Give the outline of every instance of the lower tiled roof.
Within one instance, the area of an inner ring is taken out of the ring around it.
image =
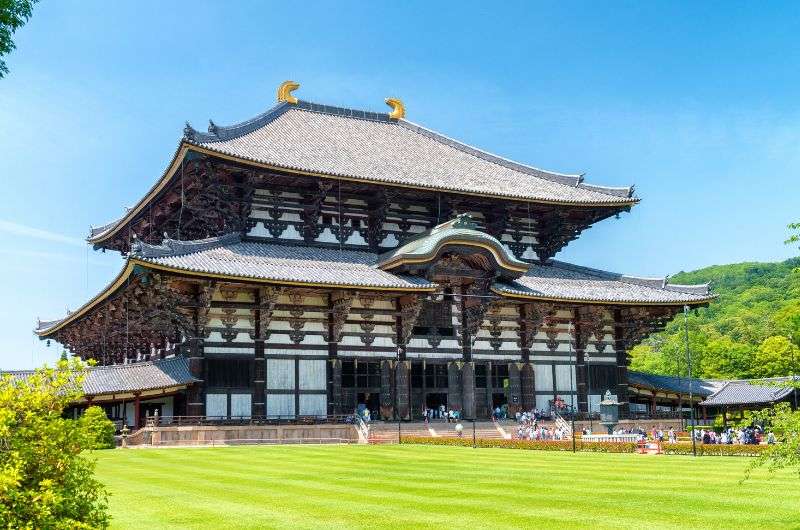
[[[661,279],[638,278],[570,264],[553,260],[546,264],[532,263],[528,272],[516,281],[495,284],[495,289],[501,294],[508,294],[534,298],[607,303],[646,304],[694,304],[706,302],[714,298],[707,285],[672,285]]]
[[[672,393],[688,394],[691,388],[692,393],[697,396],[706,397],[712,394],[726,383],[723,381],[707,380],[694,378],[690,379],[682,377],[668,376],[630,370],[628,372],[628,384],[640,387],[650,390],[667,392]]]
[[[369,252],[232,240],[223,236],[216,245],[208,241],[194,249],[183,243],[168,241],[158,247],[140,245],[136,258],[141,261],[176,269],[211,274],[219,274],[243,278],[322,285],[367,287],[406,290],[430,289],[434,286],[424,278],[398,275],[383,271],[373,266],[377,261],[377,255]],[[172,255],[163,249],[171,245],[175,247]]]
[[[193,377],[190,372],[188,359],[184,357],[176,357],[161,360],[120,365],[98,366],[88,368],[82,385],[84,394],[88,396],[94,396],[111,394],[164,389],[189,385],[199,380]],[[0,375],[10,375],[14,378],[21,379],[29,377],[34,371],[12,371],[0,372]]]
[[[749,405],[758,405],[774,403],[783,399],[793,392],[792,381],[800,382],[800,377],[790,377],[754,380],[729,381],[716,392],[700,404],[704,406]]]

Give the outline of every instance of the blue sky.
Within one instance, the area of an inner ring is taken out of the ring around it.
[[[118,254],[88,251],[82,241],[90,224],[101,225],[138,200],[161,173],[179,140],[186,119],[202,130],[210,117],[221,125],[247,119],[273,105],[277,85],[287,78],[301,82],[300,98],[385,112],[384,97],[397,96],[404,100],[410,120],[507,157],[559,172],[587,172],[587,182],[615,185],[635,184],[642,202],[633,212],[590,228],[558,258],[630,274],[659,276],[713,264],[787,259],[797,251],[782,244],[788,222],[799,219],[797,174],[800,167],[800,49],[796,42],[800,3],[674,2],[441,3],[187,2],[62,1],[37,4],[32,20],[16,35],[18,49],[6,59],[12,73],[0,83],[0,177],[5,195],[0,207],[0,368],[23,368],[54,360],[60,351],[55,344],[48,348],[30,333],[37,317],[58,318],[100,290],[122,266]]]

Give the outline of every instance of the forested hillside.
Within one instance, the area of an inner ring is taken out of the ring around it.
[[[696,271],[677,274],[669,279],[671,283],[691,284],[709,282],[718,298],[706,308],[690,313],[688,321],[690,346],[693,358],[693,376],[708,378],[738,378],[765,377],[800,373],[800,272],[800,257],[778,263],[745,263],[707,267]],[[631,368],[669,375],[685,375],[687,369],[684,336],[684,318],[679,314],[663,332],[654,335],[632,350]]]

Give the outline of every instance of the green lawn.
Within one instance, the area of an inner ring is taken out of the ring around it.
[[[627,528],[800,528],[800,478],[785,471],[772,478],[764,471],[743,485],[738,484],[748,460],[736,457],[692,457],[619,454],[563,453],[518,450],[420,446],[242,446],[215,448],[185,448],[96,451],[98,477],[109,486],[114,528],[263,528],[376,527],[545,528],[558,527]]]

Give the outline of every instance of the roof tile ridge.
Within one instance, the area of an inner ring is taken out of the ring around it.
[[[578,187],[604,194],[619,197],[631,198],[635,187],[612,187],[589,184],[583,184],[584,174],[569,174],[552,171],[521,163],[476,147],[413,122],[405,119],[399,119],[396,123],[410,130],[461,151],[491,163],[545,180],[571,187]]]
[[[292,107],[302,111],[360,120],[385,123],[391,125],[395,125],[398,120],[391,119],[388,113],[371,111],[317,103],[306,100],[298,99],[300,100]]]
[[[208,132],[204,133],[194,129],[187,121],[184,131],[183,138],[192,143],[212,143],[230,140],[246,135],[270,123],[287,111],[292,106],[286,102],[280,102],[257,116],[241,122],[226,126],[220,126],[209,120]]]
[[[145,259],[180,256],[194,253],[219,247],[235,244],[241,242],[241,234],[237,232],[233,232],[219,236],[197,240],[185,241],[165,238],[160,245],[149,244],[137,239],[131,246],[130,256]]]

